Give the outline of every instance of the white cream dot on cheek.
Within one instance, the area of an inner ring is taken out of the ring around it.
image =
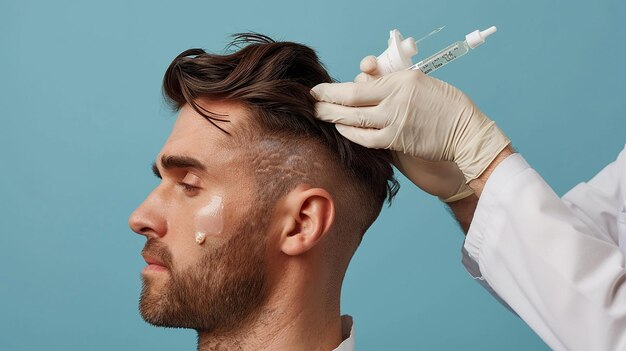
[[[195,239],[196,243],[201,245],[202,244],[203,244],[206,238],[206,233],[198,231],[197,233],[196,231]]]
[[[194,221],[195,229],[195,239],[198,244],[202,244],[207,236],[218,236],[222,233],[223,227],[223,204],[222,197],[215,195],[214,194],[208,204],[200,208],[195,215]]]

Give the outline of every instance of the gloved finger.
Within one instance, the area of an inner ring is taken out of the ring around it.
[[[386,130],[380,129],[375,129],[361,128],[339,124],[334,125],[338,132],[351,141],[366,147],[379,149],[384,148],[388,148],[390,144],[387,135]]]
[[[379,75],[377,67],[377,61],[375,56],[371,55],[363,58],[360,63],[360,70],[364,73],[375,76]]]
[[[372,75],[365,73],[362,72],[355,77],[354,82],[357,83],[366,82],[375,80],[379,78],[379,76]]]
[[[377,84],[381,80],[373,80],[371,81],[355,83],[351,82],[339,83],[321,83],[311,89],[310,93],[316,100],[349,106],[371,106],[376,105],[385,98],[387,94],[385,89],[381,84]]]
[[[376,78],[368,74],[364,73],[359,73],[355,78],[353,81],[355,83],[360,83],[370,81]]]
[[[376,106],[354,107],[346,106],[323,102],[318,102],[316,105],[316,117],[321,120],[328,122],[364,128],[376,128],[381,129],[387,126],[387,119],[385,114]]]
[[[447,202],[457,201],[473,194],[473,192],[467,185],[463,174],[455,163],[450,161],[431,161],[400,152],[393,152],[393,163],[398,169],[402,173],[417,186],[428,193],[439,197],[442,201]]]

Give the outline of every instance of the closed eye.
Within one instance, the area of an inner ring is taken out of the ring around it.
[[[183,188],[184,192],[189,193],[194,192],[200,189],[200,187],[195,186],[185,183],[181,182],[177,183],[177,184]]]

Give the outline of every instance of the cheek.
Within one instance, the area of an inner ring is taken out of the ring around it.
[[[202,244],[207,237],[218,237],[222,235],[224,224],[224,206],[222,197],[214,195],[207,204],[199,209],[194,216],[194,225],[195,233],[194,231],[195,238],[198,244]]]

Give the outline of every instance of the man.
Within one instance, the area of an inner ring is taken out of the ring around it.
[[[156,326],[192,328],[198,331],[198,350],[353,350],[352,318],[340,315],[340,292],[345,271],[364,233],[378,215],[385,199],[391,200],[398,188],[390,163],[390,153],[386,150],[370,150],[341,137],[332,124],[315,120],[315,101],[308,91],[317,84],[332,81],[312,49],[305,46],[287,42],[275,42],[262,35],[242,34],[232,44],[243,49],[226,55],[211,55],[199,49],[188,50],[177,56],[166,71],[163,86],[166,97],[180,111],[172,132],[153,165],[153,172],[163,181],[130,217],[129,226],[148,240],[142,253],[148,265],[142,273],[143,285],[140,302],[140,312],[146,321]]]
[[[383,77],[376,77],[376,59],[368,56],[361,64],[363,72],[354,83],[321,84],[311,91],[320,100],[317,109],[319,119],[336,123],[342,135],[365,146],[394,150],[394,160],[399,169],[419,187],[448,203],[467,233],[463,251],[463,261],[470,273],[499,298],[503,299],[552,348],[558,350],[626,350],[626,270],[623,262],[626,243],[626,150],[589,182],[579,184],[561,199],[511,146],[508,138],[461,92],[450,85],[416,71],[397,72]]]

